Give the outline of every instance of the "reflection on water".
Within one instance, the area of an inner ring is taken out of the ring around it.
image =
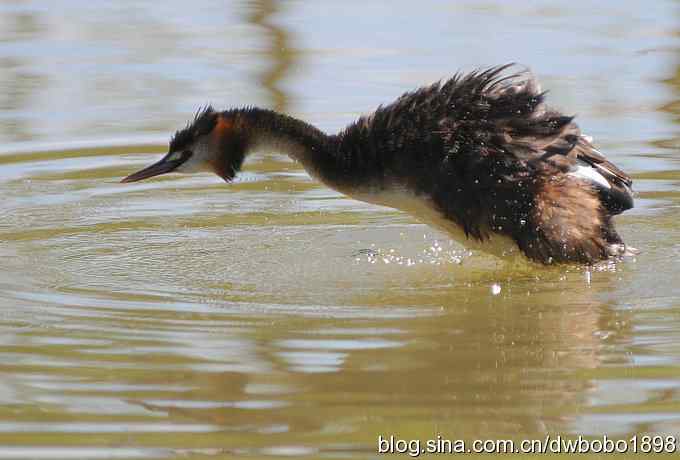
[[[666,81],[672,89],[674,96],[673,100],[662,106],[662,110],[671,114],[674,118],[676,122],[680,124],[680,62],[679,62],[672,75]],[[674,139],[668,142],[662,142],[660,146],[667,146],[672,149],[676,149],[680,148],[680,133],[677,133]],[[677,54],[680,54],[679,50]],[[680,61],[680,55],[678,60]]]
[[[596,3],[453,5],[402,2],[363,4],[361,16],[332,4],[273,2],[208,2],[192,11],[173,1],[164,3],[123,2],[96,7],[84,2],[58,2],[59,9],[21,2],[0,4],[0,194],[0,255],[3,261],[0,285],[0,458],[218,458],[279,456],[321,458],[374,458],[378,434],[412,438],[543,438],[548,434],[629,436],[634,433],[679,433],[680,291],[676,278],[680,254],[678,146],[680,137],[677,26],[663,1],[647,7],[625,1],[599,15]],[[412,87],[456,70],[511,59],[534,64],[554,102],[575,113],[608,154],[633,173],[639,193],[636,209],[617,220],[624,237],[644,252],[634,261],[597,267],[540,268],[527,264],[509,266],[465,250],[403,214],[349,200],[312,181],[298,166],[278,156],[255,157],[237,182],[227,185],[210,176],[167,177],[123,187],[117,180],[162,154],[167,133],[182,125],[198,104],[259,104],[299,113],[324,127],[339,128],[352,117]],[[480,38],[478,30],[497,30]]]
[[[46,79],[42,76],[25,68],[27,59],[23,56],[8,53],[0,55],[0,133],[6,138],[19,141],[30,139],[30,127],[26,126],[26,119],[20,115],[30,110],[32,101],[30,96],[40,87],[46,84]],[[7,27],[0,31],[0,45],[20,44],[26,41],[39,40],[43,34],[42,28],[35,14],[22,11],[8,12],[3,22]]]
[[[248,19],[265,30],[271,43],[266,53],[269,63],[269,68],[265,71],[260,79],[261,85],[270,91],[273,110],[285,112],[289,109],[288,102],[289,97],[280,85],[285,76],[292,70],[293,66],[300,66],[296,58],[298,54],[291,43],[290,34],[286,29],[276,25],[275,18],[285,4],[274,0],[258,0],[249,4],[252,9]]]

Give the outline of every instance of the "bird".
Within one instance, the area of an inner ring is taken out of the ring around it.
[[[351,198],[407,212],[418,220],[441,230],[466,247],[504,258],[519,256],[541,264],[592,264],[637,253],[636,249],[626,245],[614,227],[613,218],[634,206],[631,177],[605,158],[589,136],[583,135],[573,118],[545,105],[546,94],[529,68],[513,70],[515,63],[465,72],[406,93],[358,119],[336,134],[328,134],[300,119],[268,109],[248,106],[219,111],[209,106],[200,109],[186,127],[176,132],[169,143],[168,153],[157,162],[122,179],[125,184],[168,173],[214,172],[228,183],[234,179],[248,155],[258,150],[280,151],[301,164],[313,178]]]

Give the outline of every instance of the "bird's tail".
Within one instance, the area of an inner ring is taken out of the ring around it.
[[[588,187],[584,187],[575,178],[566,175],[559,177],[554,177],[537,182],[533,205],[524,225],[515,236],[518,246],[529,258],[543,263],[575,262],[580,263],[593,263],[614,256],[623,256],[628,249],[613,227],[612,218],[603,207],[597,191]]]

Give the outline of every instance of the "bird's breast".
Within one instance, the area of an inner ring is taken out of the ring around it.
[[[430,197],[426,194],[418,194],[406,189],[399,188],[383,189],[367,189],[340,190],[354,199],[381,206],[393,208],[407,213],[414,217],[421,222],[445,232],[449,237],[469,249],[482,251],[501,258],[513,257],[519,254],[519,249],[512,239],[504,235],[493,233],[488,239],[481,241],[465,234],[464,230],[458,223],[444,215]]]

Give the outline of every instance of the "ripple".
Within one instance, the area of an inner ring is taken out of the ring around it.
[[[147,423],[125,422],[124,424],[118,423],[106,423],[101,421],[96,423],[72,422],[0,422],[0,433],[10,433],[14,432],[33,433],[123,433],[131,432],[162,433],[206,433],[219,431],[219,428],[213,426],[201,424],[161,423]]]
[[[0,459],[73,459],[80,460],[144,458],[157,458],[166,457],[173,454],[172,450],[159,448],[143,448],[99,447],[69,447],[53,446],[43,447],[21,446],[11,447],[10,446],[0,447]]]

